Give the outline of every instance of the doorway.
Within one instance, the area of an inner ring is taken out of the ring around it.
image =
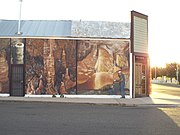
[[[24,96],[24,66],[22,65],[12,65],[11,68],[11,94],[9,95],[14,96]]]
[[[10,70],[11,68],[10,77],[10,96],[23,96],[25,95],[24,86],[25,86],[24,84],[25,80],[24,73],[25,68],[24,63],[24,43],[25,43],[24,39],[11,39],[11,49],[10,47],[11,53],[11,65]]]
[[[135,66],[135,97],[139,97],[146,96],[146,65],[141,63],[136,63]]]

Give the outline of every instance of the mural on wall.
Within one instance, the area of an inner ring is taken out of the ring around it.
[[[114,81],[118,81],[119,77],[118,76],[118,71],[121,66],[125,75],[126,82],[125,91],[126,89],[126,94],[129,94],[129,43],[128,41],[114,40],[93,40],[89,41],[87,40],[85,41],[78,41],[78,57],[77,78],[77,84],[78,94],[115,94],[113,88]]]
[[[118,71],[121,66],[125,75],[126,83],[125,87],[127,94],[129,91],[129,41],[115,40],[81,40],[49,39],[26,39],[26,93],[29,94],[93,94],[114,94],[113,87],[114,81],[118,79]]]
[[[24,47],[25,39],[16,38],[12,38],[11,41],[11,64],[24,64]]]
[[[10,43],[10,39],[1,39],[0,37],[0,93],[9,93],[9,63],[10,59],[9,61]]]
[[[118,76],[117,72],[121,66],[123,69],[123,73],[125,74],[126,84],[125,88],[128,93],[129,89],[129,41],[117,40],[81,40],[49,39],[26,39],[26,44],[19,44],[15,39],[11,39],[11,54],[10,51],[10,39],[0,39],[0,93],[9,93],[9,73],[11,64],[25,64],[25,79],[26,85],[25,89],[26,94],[93,94],[114,94],[113,87],[114,81],[118,80]],[[25,54],[26,58],[25,63],[23,63],[23,52],[24,46],[26,50]]]
[[[45,39],[26,39],[26,93],[29,94],[75,94],[76,92],[76,41],[72,40],[65,40]]]

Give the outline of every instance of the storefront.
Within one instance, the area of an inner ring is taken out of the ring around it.
[[[133,73],[132,71],[133,84],[132,89],[133,87],[133,97],[136,97],[149,96],[149,95],[151,91],[150,86],[151,88],[150,79],[150,65],[148,53],[148,16],[142,14],[134,11],[132,11],[131,14],[131,45],[132,61]]]
[[[1,27],[0,31],[7,31],[1,33],[0,38],[0,94],[7,93],[11,96],[40,95],[62,95],[60,94],[69,95],[120,95],[119,91],[115,92],[114,89],[116,82],[118,79],[118,71],[121,66],[122,71],[125,76],[125,89],[126,97],[131,98],[141,96],[149,96],[149,58],[147,52],[140,53],[134,51],[134,43],[135,39],[132,35],[132,23],[130,31],[130,24],[128,23],[93,22],[61,21],[57,22],[49,21],[43,21],[51,27],[46,28],[47,31],[43,31],[46,26],[41,25],[37,28],[38,21],[28,22],[30,21],[22,21],[22,34],[20,35],[15,34],[15,30],[8,33],[7,32],[8,27]],[[1,20],[0,26],[12,26],[12,22]],[[30,28],[29,24],[36,24],[33,28],[36,26],[35,32]],[[132,10],[132,17],[135,13],[139,15],[140,14]],[[55,30],[54,24],[56,24],[56,29]],[[52,29],[56,31],[51,32]]]

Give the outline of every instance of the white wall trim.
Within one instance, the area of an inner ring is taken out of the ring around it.
[[[9,97],[10,95],[11,94],[5,93],[0,93],[0,97]]]
[[[133,98],[133,89],[132,91],[133,87],[132,89],[133,83],[133,60],[132,62],[133,58],[132,59],[133,56],[131,52],[130,54],[130,98]]]

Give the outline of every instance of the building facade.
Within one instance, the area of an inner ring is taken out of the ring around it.
[[[125,89],[126,97],[131,97],[148,96],[150,92],[150,72],[148,52],[148,20],[147,16],[137,12],[133,11],[131,13],[131,23],[106,22],[84,21],[21,21],[21,34],[17,34],[17,27],[18,21],[6,20],[0,20],[0,94],[6,93],[12,96],[39,95],[56,95],[60,94],[73,95],[120,95],[119,91],[115,92],[115,87],[118,87],[118,71],[121,66],[125,77]]]

